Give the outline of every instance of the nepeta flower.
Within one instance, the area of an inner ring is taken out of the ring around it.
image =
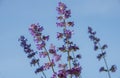
[[[19,39],[21,41],[21,45],[24,49],[24,50],[26,53],[28,58],[31,59],[31,63],[30,61],[31,66],[36,66],[36,65],[38,66],[36,70],[35,71],[36,74],[40,72],[42,72],[45,78],[46,78],[46,74],[45,76],[44,71],[45,70],[52,68],[53,73],[51,78],[67,78],[68,76],[68,75],[72,77],[76,77],[76,78],[80,76],[82,68],[81,67],[79,63],[78,64],[78,59],[82,58],[81,57],[81,55],[79,54],[75,56],[74,53],[75,51],[79,49],[79,47],[71,41],[70,42],[73,32],[74,31],[69,30],[68,27],[73,27],[75,22],[71,21],[66,20],[68,21],[65,20],[69,18],[70,16],[71,18],[71,10],[67,9],[67,6],[63,3],[61,2],[60,1],[56,10],[58,11],[59,16],[56,18],[60,21],[56,23],[58,27],[59,27],[63,28],[63,32],[62,33],[58,32],[57,35],[57,39],[63,39],[64,45],[62,47],[58,47],[58,50],[56,50],[55,46],[52,44],[51,44],[49,49],[47,50],[46,44],[46,41],[50,40],[49,39],[49,35],[47,36],[42,34],[42,32],[44,29],[43,27],[38,24],[32,24],[29,29],[30,32],[34,39],[37,49],[38,50],[42,52],[39,52],[40,59],[41,57],[46,58],[46,55],[49,61],[45,63],[44,63],[41,67],[39,63],[40,63],[38,58],[36,58],[36,54],[38,54],[36,50],[36,52],[31,49],[31,44],[27,44],[27,39],[24,38],[24,36],[20,36],[22,37]],[[65,52],[67,53],[67,56],[66,56],[68,59],[68,66],[67,63],[63,64],[59,64],[59,62],[57,61],[61,60],[62,55],[57,53],[59,52],[57,51]],[[55,64],[58,64],[59,70],[57,72],[54,70]],[[51,54],[54,57],[52,58],[51,59]],[[73,52],[73,55],[71,55],[71,52]],[[113,70],[113,67],[110,69]],[[43,76],[40,77],[43,78]],[[94,39],[96,38],[91,38]],[[71,65],[72,64],[74,65]]]
[[[63,33],[61,33],[57,32],[57,37],[58,39],[63,38]]]
[[[51,78],[57,78],[57,73],[56,72],[54,73],[53,74]]]
[[[97,58],[98,58],[99,61],[102,57],[105,57],[106,53],[107,52],[103,52],[103,53],[98,54]]]
[[[63,16],[59,16],[58,15],[57,20],[63,20]]]
[[[117,68],[116,65],[112,65],[110,69],[111,72],[116,72]]]
[[[65,29],[67,30],[64,30],[64,34],[67,39],[70,39],[72,35],[73,31],[69,30]]]
[[[56,50],[54,45],[52,43],[50,46],[49,53],[54,54],[56,54]]]
[[[61,2],[58,3],[59,5],[56,10],[58,11],[58,14],[64,14],[66,9],[67,8],[65,4]]]
[[[81,59],[82,57],[79,53],[77,56],[76,54],[76,58]]]
[[[48,36],[42,36],[44,37],[41,39],[46,40],[48,41],[49,39],[49,34]]]
[[[65,69],[67,66],[67,64],[59,64],[58,67],[61,68]]]
[[[74,22],[67,22],[67,25],[73,27],[74,26]]]
[[[34,51],[31,49],[31,44],[27,44],[27,38],[26,40],[24,36],[20,36],[19,40],[20,42],[20,46],[24,48],[24,52],[28,54],[32,52]]]
[[[36,66],[34,65],[39,64],[39,59],[32,59],[30,63],[32,67],[32,65]]]
[[[106,69],[103,67],[102,67],[98,70],[101,72],[105,71]]]
[[[64,22],[58,22],[60,23],[56,23],[58,27],[65,27],[66,25],[66,23]]]
[[[80,67],[74,67],[71,69],[69,69],[66,71],[68,74],[75,75],[75,77],[78,77],[81,73],[82,68]]]
[[[38,24],[32,24],[30,28],[29,29],[31,33],[32,36],[33,34],[34,38],[36,36],[40,36],[41,35],[40,31],[41,33],[43,31],[43,27]]]
[[[70,13],[71,15],[71,10],[66,10],[65,13],[64,18],[68,18],[71,17]]]
[[[29,58],[33,58],[31,57],[35,56],[36,53],[34,52],[30,53],[29,53],[27,57]]]
[[[48,54],[48,52],[41,52],[40,51],[39,56],[45,58]]]
[[[52,60],[51,62],[45,63],[44,68],[45,70],[50,68],[51,67],[55,65],[54,61]]]
[[[66,47],[64,45],[61,47],[59,47],[59,50],[63,52],[66,52]]]
[[[56,62],[60,60],[61,59],[61,55],[55,54],[54,53],[55,60]]]
[[[59,70],[58,73],[58,77],[61,78],[67,78],[66,70],[62,69],[64,70]]]
[[[34,41],[38,43],[39,41],[40,43],[41,39],[42,31],[44,30],[43,27],[38,24],[32,24],[30,28],[29,29],[29,30],[31,34],[34,38]]]
[[[71,45],[68,47],[69,51],[73,51],[71,50],[75,51],[80,49],[79,48],[78,45],[77,47],[75,43],[73,46]]]
[[[41,43],[36,45],[38,50],[42,50],[45,46],[45,42],[43,40]]]
[[[35,72],[36,74],[43,71],[44,69],[44,67],[42,66],[38,68],[35,70]]]
[[[91,29],[93,28],[89,27],[88,28],[88,33],[90,34],[89,37],[93,42],[94,44],[94,49],[95,51],[99,49],[100,49],[101,53],[99,54],[98,54],[97,58],[99,61],[102,57],[104,60],[104,61],[106,68],[102,67],[98,70],[101,72],[103,72],[104,71],[108,73],[109,78],[111,78],[110,71],[113,72],[117,71],[116,70],[116,66],[112,65],[114,66],[110,66],[112,67],[109,69],[106,58],[105,57],[106,53],[105,50],[108,46],[105,44],[102,46],[101,47],[100,40],[100,39],[96,37],[96,32]]]

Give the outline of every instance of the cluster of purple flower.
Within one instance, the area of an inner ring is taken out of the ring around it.
[[[31,49],[31,44],[27,44],[27,40],[24,36],[20,36],[19,40],[20,42],[21,47],[23,47],[24,51],[27,55],[28,58],[31,59],[30,65],[33,66],[37,66],[37,69],[35,71],[36,74],[41,72],[43,74],[42,78],[47,78],[45,73],[45,69],[46,70],[52,69],[52,74],[51,78],[71,78],[75,77],[76,78],[80,78],[81,76],[82,67],[81,66],[79,61],[77,60],[81,59],[81,56],[79,52],[78,53],[79,47],[71,41],[72,36],[74,31],[69,28],[74,26],[74,22],[72,21],[68,21],[68,20],[71,16],[71,10],[68,10],[66,5],[64,3],[60,2],[59,1],[58,5],[57,9],[56,9],[59,15],[57,18],[58,22],[56,23],[58,28],[59,27],[62,28],[63,31],[61,32],[57,32],[57,39],[59,40],[63,40],[63,42],[64,44],[56,48],[52,43],[48,49],[47,50],[46,44],[47,46],[47,42],[49,39],[49,35],[43,35],[43,32],[44,28],[38,24],[32,24],[29,29],[30,33],[33,37],[36,47],[38,51],[33,51],[35,50]],[[105,50],[108,46],[105,44],[102,46],[101,47],[100,40],[100,39],[96,37],[96,32],[93,31],[91,27],[88,27],[89,38],[93,41],[94,45],[94,50],[96,51],[100,49],[102,53],[98,54],[97,59],[100,60],[103,58],[105,63],[106,67],[101,67],[99,71],[101,72],[104,71],[108,72],[109,78],[111,78],[110,74],[110,70],[112,72],[115,72],[117,68],[116,67],[115,65],[112,65],[111,68],[108,67],[107,62],[105,57],[106,53]],[[48,61],[41,64],[40,60],[42,59],[46,59],[47,57]],[[63,58],[67,58],[65,63],[59,61]],[[55,70],[55,67],[57,67],[57,70]],[[63,53],[64,55],[62,58],[62,55]],[[65,55],[64,53],[66,53]]]
[[[95,51],[100,50],[101,52],[102,53],[98,54],[97,59],[100,61],[103,57],[104,63],[105,61],[106,68],[104,67],[102,67],[98,70],[101,72],[106,71],[104,72],[108,72],[108,74],[109,78],[111,78],[110,74],[110,70],[111,72],[115,72],[117,68],[116,65],[112,65],[110,69],[108,66],[107,61],[105,57],[106,53],[105,49],[108,47],[105,43],[103,46],[101,46],[100,41],[100,39],[96,37],[96,32],[92,30],[94,29],[90,28],[92,27],[88,27],[88,31],[90,40],[93,41],[94,47],[94,49]]]
[[[26,53],[29,55],[26,57],[31,58],[31,63],[30,61],[31,66],[35,66],[38,65],[38,67],[35,71],[36,74],[40,72],[42,72],[45,78],[46,78],[46,76],[44,72],[44,70],[47,70],[51,68],[53,73],[51,78],[68,78],[66,77],[70,76],[70,78],[75,77],[80,77],[81,71],[82,69],[78,61],[81,57],[80,53],[77,53],[76,57],[74,53],[74,52],[80,49],[79,48],[79,47],[71,41],[69,40],[72,38],[73,30],[70,30],[66,28],[68,27],[72,27],[74,26],[74,22],[68,21],[67,23],[66,21],[70,16],[71,18],[71,11],[69,10],[67,10],[67,6],[64,3],[60,2],[59,1],[57,9],[59,16],[56,18],[61,22],[57,23],[56,23],[58,27],[62,27],[63,28],[63,32],[62,33],[60,32],[57,33],[57,39],[60,40],[58,39],[63,39],[64,45],[61,46],[63,47],[58,47],[56,50],[56,47],[52,44],[51,44],[49,49],[46,48],[46,43],[49,39],[49,35],[47,36],[43,35],[43,32],[41,32],[45,29],[44,28],[38,24],[32,24],[29,29],[30,32],[33,37],[34,41],[36,45],[36,47],[38,51],[39,52],[34,52],[31,48],[31,44],[27,44],[27,38],[26,40],[24,36],[21,36],[19,39],[19,40],[21,43],[21,45],[24,49],[25,53]],[[68,65],[67,63],[60,63],[59,61],[61,60],[62,56],[63,55],[59,54],[60,52],[63,53],[67,53],[66,59],[68,59],[65,61],[68,61]],[[42,58],[45,59],[43,58],[48,58],[49,61],[48,62],[44,62],[44,64],[40,66],[40,62],[39,62]],[[39,58],[37,60],[36,58],[36,54],[39,54]],[[57,66],[58,67],[57,70],[53,69]],[[72,53],[73,55],[70,54]]]
[[[80,77],[81,72],[82,68],[81,68],[80,64],[79,64],[77,59],[80,59],[81,57],[80,53],[75,53],[77,54],[75,57],[74,52],[75,52],[80,49],[79,48],[79,47],[70,40],[71,39],[73,34],[73,30],[69,30],[71,29],[68,27],[72,27],[74,26],[74,22],[68,21],[66,23],[66,21],[70,16],[71,18],[71,11],[66,9],[68,8],[67,7],[64,3],[60,2],[59,3],[57,9],[59,16],[58,15],[57,20],[58,20],[60,21],[56,23],[58,27],[59,27],[63,28],[63,32],[57,32],[57,36],[58,40],[62,39],[64,43],[65,44],[60,47],[58,47],[58,51],[62,52],[63,53],[67,53],[67,58],[68,64],[66,65],[68,65],[67,69],[64,68],[57,73],[59,73],[59,77],[62,78],[67,78],[68,74],[70,77],[71,78],[75,76],[76,77]],[[70,54],[72,53],[73,55]]]

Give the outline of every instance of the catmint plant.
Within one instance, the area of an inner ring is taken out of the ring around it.
[[[101,45],[100,42],[100,38],[96,37],[96,31],[92,31],[94,30],[90,27],[88,27],[88,31],[90,40],[93,41],[94,47],[94,49],[95,51],[100,50],[101,54],[100,52],[97,56],[97,59],[100,61],[102,58],[104,60],[105,66],[102,66],[99,70],[99,72],[107,72],[108,73],[108,77],[111,78],[111,76],[110,72],[115,72],[117,68],[116,65],[113,65],[109,68],[106,58],[106,48],[108,48],[107,44]]]
[[[35,24],[31,24],[31,25],[28,29],[33,38],[33,40],[37,49],[37,51],[35,51],[32,49],[31,48],[31,44],[29,44],[28,45],[27,40],[24,36],[20,36],[19,40],[20,42],[21,47],[23,47],[24,51],[27,55],[27,56],[30,60],[31,58],[30,65],[35,67],[36,65],[36,70],[34,71],[36,74],[40,73],[44,74],[40,77],[48,78],[45,73],[46,72],[48,72],[45,70],[50,70],[51,68],[51,78],[71,78],[75,77],[76,78],[80,78],[81,74],[82,68],[78,60],[81,59],[81,56],[79,52],[78,53],[79,48],[76,44],[71,41],[72,36],[74,31],[69,29],[74,26],[74,23],[75,22],[67,20],[71,17],[71,10],[68,10],[66,5],[64,3],[60,2],[59,1],[58,6],[56,9],[58,13],[57,20],[59,21],[56,23],[57,27],[61,28],[64,31],[58,32],[57,33],[56,41],[57,40],[62,40],[62,41],[64,44],[59,47],[57,47],[53,44],[49,45],[51,47],[46,47],[49,40],[49,35],[44,35],[43,30],[44,30],[43,26],[39,25],[39,23]],[[62,58],[66,58],[66,63],[60,62]],[[49,61],[45,61],[43,62],[45,63],[41,64],[40,60],[44,60],[42,59],[46,59]],[[67,56],[62,55],[64,54],[67,54]],[[75,53],[76,51],[76,55]],[[58,70],[55,70],[56,69]]]
[[[62,39],[64,43],[61,47],[58,47],[58,50],[63,53],[67,53],[68,69],[61,69],[67,71],[63,73],[68,73],[66,74],[70,76],[70,78],[74,77],[72,76],[79,77],[80,77],[82,67],[81,69],[81,67],[79,61],[78,63],[78,59],[82,58],[81,57],[80,53],[77,53],[76,57],[74,53],[78,50],[79,50],[79,47],[71,41],[72,36],[74,31],[67,28],[73,27],[74,26],[74,22],[72,21],[67,20],[71,17],[71,10],[67,9],[67,7],[64,3],[60,2],[59,3],[57,9],[59,16],[57,16],[58,22],[56,23],[57,25],[57,27],[62,28],[63,31],[61,32],[57,32],[57,36],[58,40]],[[59,76],[60,78],[62,77],[60,76]]]
[[[32,45],[27,42],[28,41],[24,36],[20,36],[19,40],[20,44],[20,45],[23,49],[25,53],[30,60],[30,64],[31,66],[36,68],[35,73],[36,74],[42,73],[41,76],[41,78],[81,78],[81,76],[82,68],[79,60],[81,59],[81,55],[79,50],[80,50],[78,45],[73,42],[72,39],[74,31],[75,30],[72,30],[74,26],[75,26],[74,21],[70,21],[69,19],[71,16],[71,10],[67,8],[67,7],[64,3],[60,2],[59,2],[57,7],[56,8],[56,9],[58,13],[56,25],[61,31],[58,31],[56,34],[56,40],[58,40],[63,45],[56,46],[55,47],[54,42],[50,42],[53,44],[48,45],[47,42],[49,41],[50,37],[50,35],[46,35],[43,33],[44,29],[45,28],[38,23],[36,24],[31,24],[29,28],[28,29],[32,37],[35,44],[36,50],[38,51],[34,51],[31,47]],[[110,72],[115,72],[116,70],[116,65],[112,65],[109,69],[106,58],[105,57],[106,53],[105,50],[108,46],[106,44],[102,45],[100,43],[100,39],[96,37],[96,32],[93,31],[91,27],[88,27],[89,38],[93,41],[94,45],[94,49],[95,51],[100,50],[101,52],[102,53],[98,54],[97,58],[99,61],[103,58],[105,65],[105,67],[101,67],[99,71],[102,72],[104,71],[109,73],[108,74],[109,78],[111,78]],[[51,76],[46,75],[46,72],[50,70],[51,71],[51,73],[50,71]],[[43,62],[41,62],[41,60],[46,60]],[[49,45],[49,49],[48,47]]]

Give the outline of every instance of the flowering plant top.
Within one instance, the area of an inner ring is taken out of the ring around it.
[[[34,41],[37,49],[37,51],[35,51],[31,48],[31,44],[28,44],[27,41],[28,41],[24,36],[20,36],[19,41],[20,41],[20,45],[24,50],[24,51],[27,55],[27,56],[31,61],[30,60],[30,65],[36,67],[36,70],[34,71],[36,74],[41,73],[41,78],[80,78],[81,76],[82,68],[79,59],[81,59],[81,55],[79,51],[80,50],[78,45],[76,44],[71,40],[74,30],[69,29],[75,26],[73,21],[69,21],[69,19],[71,16],[71,10],[69,10],[65,4],[61,2],[59,2],[57,7],[56,9],[58,13],[56,25],[57,27],[62,29],[63,30],[56,33],[57,35],[56,37],[58,41],[62,40],[63,44],[60,46],[55,46],[54,44],[48,45],[51,47],[45,47],[49,44],[46,43],[49,41],[50,35],[44,35],[43,30],[44,32],[44,27],[38,24],[31,24],[31,25],[28,30],[29,30],[31,35],[32,35]],[[99,61],[102,57],[103,58],[106,66],[106,69],[105,67],[101,67],[99,72],[104,71],[108,72],[109,78],[111,78],[110,71],[113,72],[117,71],[116,70],[116,66],[114,65],[113,64],[109,70],[108,65],[106,61],[105,56],[106,52],[104,51],[107,47],[107,45],[100,46],[100,42],[99,44],[100,39],[95,36],[96,32],[93,32],[91,27],[88,27],[89,37],[92,40],[94,44],[94,49],[95,51],[99,49],[101,49],[101,52],[97,57]],[[50,76],[46,75],[47,70],[48,70],[52,71]],[[41,60],[47,60],[43,62],[45,63],[40,62],[42,61]],[[65,62],[61,62],[62,59]],[[67,59],[64,59],[65,58]]]

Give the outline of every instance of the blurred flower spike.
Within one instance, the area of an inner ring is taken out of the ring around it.
[[[69,19],[71,16],[71,10],[69,9],[68,8],[65,3],[59,2],[57,7],[56,8],[56,9],[58,13],[56,25],[56,27],[60,28],[61,31],[57,31],[56,36],[56,40],[61,41],[61,43],[56,45],[54,45],[52,41],[50,45],[49,42],[50,36],[48,35],[44,35],[44,27],[39,24],[40,23],[35,24],[31,24],[29,28],[28,29],[32,37],[37,51],[35,51],[31,48],[33,48],[31,44],[28,44],[28,39],[27,39],[23,36],[19,36],[21,37],[17,40],[20,42],[20,45],[27,56],[28,59],[30,59],[30,66],[36,68],[34,72],[36,74],[40,73],[41,78],[81,78],[82,70],[82,68],[80,60],[82,57],[81,55],[79,46],[75,43],[74,42],[72,38],[73,38],[74,32],[73,28],[75,25],[74,21],[69,21]],[[104,60],[105,66],[102,66],[99,70],[99,72],[103,72],[103,71],[108,73],[109,78],[111,78],[110,72],[115,72],[117,69],[116,65],[112,65],[109,69],[108,64],[106,58],[106,48],[108,48],[107,44],[101,45],[100,42],[100,38],[96,37],[96,31],[92,31],[94,30],[90,27],[88,27],[88,31],[90,40],[92,41],[94,46],[94,50],[96,51],[100,50],[100,52],[97,56],[97,59],[100,61],[102,59]],[[49,73],[51,74],[47,75]],[[47,74],[45,73],[47,72]]]

